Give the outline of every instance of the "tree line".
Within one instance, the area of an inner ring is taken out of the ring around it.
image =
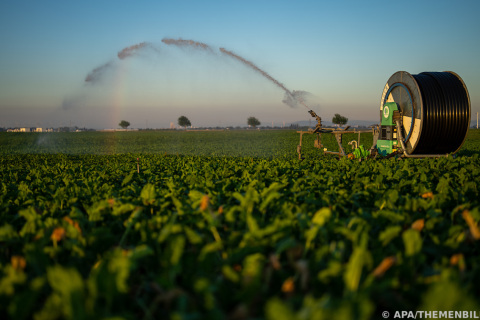
[[[180,127],[184,127],[185,129],[188,127],[192,126],[191,122],[187,117],[182,115],[178,118],[177,122]],[[260,125],[261,123],[257,118],[253,117],[249,117],[247,120],[247,124],[252,127],[255,128],[255,127]],[[126,121],[127,120],[123,120],[118,124],[121,128],[126,129],[130,126],[130,122]]]
[[[335,114],[335,115],[332,119],[332,123],[339,125],[344,125],[348,122],[348,118],[344,117],[339,114]],[[191,121],[185,116],[183,115],[179,117],[177,122],[180,127],[184,127],[185,129],[188,127],[192,126]],[[256,117],[250,116],[247,120],[247,124],[252,127],[255,128],[260,125],[261,125],[261,123]],[[130,126],[130,122],[126,121],[127,120],[122,120],[118,125],[124,129],[126,129]]]

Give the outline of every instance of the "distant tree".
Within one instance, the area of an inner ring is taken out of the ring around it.
[[[254,128],[262,123],[256,118],[254,117],[250,117],[247,119],[247,123],[248,125],[253,127]]]
[[[335,114],[335,115],[332,120],[333,123],[339,125],[344,125],[348,122],[348,118],[345,117],[340,115],[341,114]]]
[[[130,127],[130,122],[123,120],[119,123],[119,126],[123,128],[124,129],[126,129],[129,125]]]
[[[187,126],[191,126],[191,122],[190,121],[187,117],[183,116],[180,116],[178,119],[178,125],[185,128],[185,130]]]

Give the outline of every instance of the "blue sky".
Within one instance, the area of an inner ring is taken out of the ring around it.
[[[291,90],[304,90],[311,94],[306,103],[327,121],[337,112],[351,119],[378,121],[379,100],[385,83],[394,72],[402,70],[415,74],[424,71],[456,71],[466,83],[470,94],[473,115],[480,110],[480,1],[197,1],[16,1],[2,0],[0,7],[0,127],[77,125],[97,128],[116,127],[121,119],[129,120],[133,127],[167,127],[181,115],[186,115],[196,126],[245,124],[248,116],[255,116],[266,125],[310,119],[304,107],[292,108],[282,103],[284,92],[265,77],[218,51],[223,47],[254,63]],[[208,44],[213,52],[164,45],[162,38],[190,39]],[[122,48],[148,41],[153,48],[121,61],[116,56]],[[97,84],[86,84],[84,78],[94,69],[109,62],[113,63]],[[70,108],[64,108],[66,100]]]

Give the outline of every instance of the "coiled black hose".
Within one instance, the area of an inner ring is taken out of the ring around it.
[[[421,93],[423,104],[422,127],[419,142],[411,154],[442,154],[456,152],[462,146],[467,134],[470,122],[470,102],[466,86],[458,75],[452,72],[424,72],[416,75],[412,75],[417,83]]]

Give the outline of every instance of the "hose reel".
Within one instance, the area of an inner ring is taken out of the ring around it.
[[[453,153],[459,150],[465,140],[469,128],[471,108],[468,91],[462,79],[455,73],[450,71],[442,72],[424,72],[414,75],[404,71],[400,71],[393,74],[387,82],[382,94],[380,109],[381,124],[379,140],[377,142],[377,149],[384,155],[395,151],[399,146],[392,141],[398,140],[403,147],[405,155],[431,155]],[[392,109],[397,109],[400,116],[399,121],[401,131],[386,139],[383,133],[395,131],[396,123]]]
[[[388,158],[401,154],[401,157],[441,157],[458,151],[464,143],[469,129],[471,112],[471,105],[467,87],[459,75],[451,71],[439,72],[424,72],[417,74],[411,74],[405,71],[398,71],[389,78],[383,90],[380,105],[380,125],[371,126],[372,130],[348,130],[349,126],[343,129],[337,128],[323,128],[321,119],[313,110],[309,111],[310,115],[318,120],[316,127],[307,131],[297,131],[300,135],[300,142],[296,149],[300,159],[302,159],[302,134],[317,134],[314,146],[319,149],[323,149],[323,153],[341,156],[348,156],[342,144],[342,135],[352,133],[358,133],[358,141],[353,141],[349,143],[358,154],[353,153],[354,158],[376,157],[377,153]],[[334,134],[338,147],[338,151],[328,151],[321,142],[321,134]],[[360,134],[371,132],[373,137],[373,147],[367,151],[360,148]]]

